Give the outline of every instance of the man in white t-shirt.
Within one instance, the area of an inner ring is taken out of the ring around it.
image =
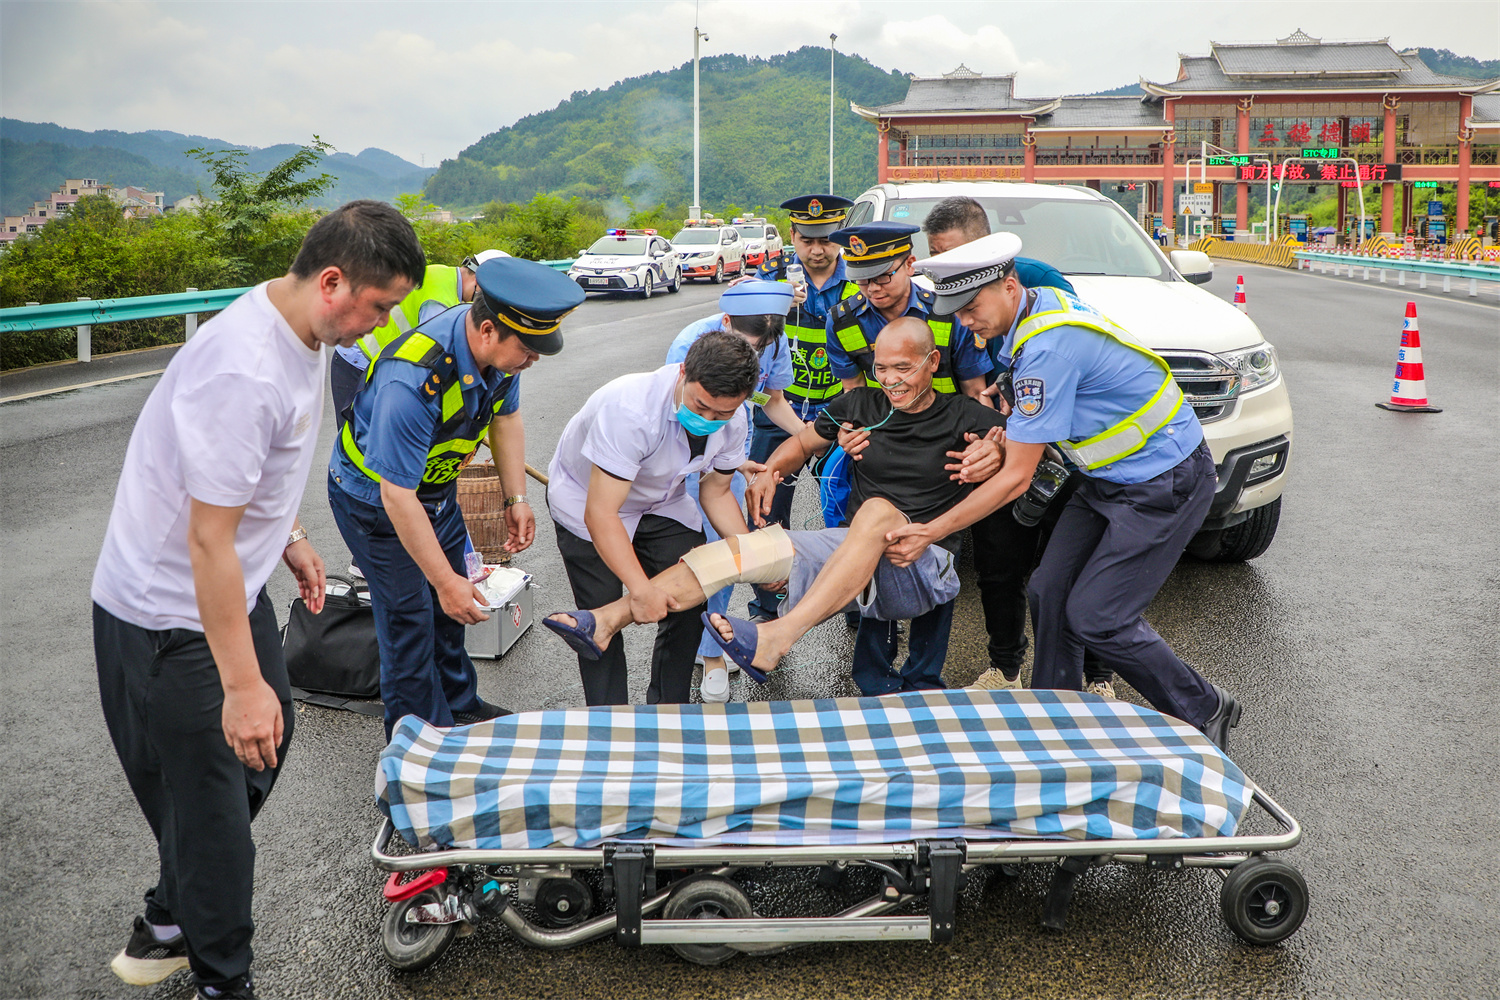
[[[409,222],[384,202],[354,201],[321,218],[309,231],[287,276],[258,285],[217,315],[176,355],[144,406],[132,434],[92,588],[96,660],[105,719],[131,788],[159,844],[160,876],[112,968],[124,981],[144,986],[191,966],[199,997],[255,997],[250,978],[254,846],[249,825],[272,788],[293,730],[290,691],[274,613],[264,588],[278,560],[286,563],[311,611],[322,610],[325,566],[296,520],[321,424],[328,346],[349,344],[381,323],[421,278],[426,260]]]
[[[548,503],[566,573],[578,608],[597,608],[616,600],[627,590],[638,621],[659,623],[646,702],[688,703],[701,623],[690,608],[680,608],[652,584],[650,578],[675,564],[689,550],[704,543],[703,516],[724,538],[749,531],[730,487],[731,476],[744,464],[748,424],[743,405],[761,374],[757,353],[741,335],[712,331],[695,341],[682,363],[618,378],[598,389],[565,427],[549,468]],[[554,615],[543,622],[576,650],[587,705],[628,704],[628,683],[623,636],[599,649],[588,636],[590,629],[571,615]],[[701,474],[698,503],[687,493],[685,481]]]

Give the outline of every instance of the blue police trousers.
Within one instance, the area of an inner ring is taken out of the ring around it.
[[[330,477],[328,487],[330,504],[343,539],[368,582],[380,653],[380,684],[387,741],[398,719],[410,714],[439,727],[453,726],[455,712],[470,713],[481,710],[475,667],[465,649],[465,626],[444,613],[437,595],[400,540],[385,510],[349,495]],[[464,574],[463,555],[467,531],[455,496],[439,504],[425,504],[437,539],[455,572]]]
[[[1175,467],[1144,483],[1123,485],[1086,476],[1063,511],[1028,588],[1036,647],[1031,687],[1077,690],[1081,687],[1084,652],[1090,650],[1158,710],[1201,728],[1217,709],[1219,700],[1207,680],[1182,661],[1142,617],[1203,521],[1216,491],[1216,471],[1206,441]]]

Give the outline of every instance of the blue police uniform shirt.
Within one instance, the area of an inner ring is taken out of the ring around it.
[[[842,300],[844,285],[848,279],[844,259],[840,255],[828,279],[820,286],[816,285],[807,273],[807,300],[799,306],[794,305],[787,321],[803,327],[827,326],[829,316]],[[788,400],[797,416],[804,421],[812,421],[834,397],[814,400],[791,395]],[[762,267],[761,276],[767,280],[783,280],[785,272],[782,263],[772,267]],[[757,414],[755,424],[761,427],[775,426],[762,414]],[[798,349],[798,344],[792,344],[793,350]]]
[[[789,346],[783,334],[760,352],[760,373],[754,391],[768,394],[774,391],[783,390],[792,384],[794,376]],[[684,362],[689,349],[703,334],[723,329],[723,313],[717,313],[688,325],[674,339],[669,347],[665,360],[666,364],[676,364]],[[747,400],[745,407],[747,420],[754,416],[755,406],[753,400]]]
[[[976,347],[972,333],[954,317],[954,327],[950,349],[955,380],[961,380],[987,375],[993,368],[993,363],[983,348]],[[834,332],[834,313],[830,310],[826,325],[828,341],[827,352],[834,373],[841,379],[863,376],[862,370],[850,360]],[[867,341],[873,346],[879,332],[888,322],[882,314],[866,300],[857,309],[855,317]],[[931,305],[935,297],[933,293],[912,282],[907,308],[902,315],[916,316],[925,320],[931,318]]]
[[[1076,296],[1076,290],[1063,274],[1050,264],[1032,258],[1016,257],[1015,262],[1015,274],[1024,288],[1052,287],[1060,289]],[[986,351],[993,363],[993,370],[987,377],[987,383],[992,385],[1001,373],[1009,370],[1009,355],[1002,356],[1001,349],[1004,339],[996,338],[986,342]]]
[[[420,390],[432,371],[414,364],[386,361],[377,366],[373,376],[353,400],[353,429],[367,466],[380,477],[408,490],[420,486],[434,432],[441,421],[441,396],[428,396]],[[455,359],[466,412],[474,416],[491,411],[495,398],[505,398],[498,415],[512,414],[519,408],[520,384],[518,375],[506,375],[492,368],[482,373],[470,352],[465,327],[470,306],[450,308],[418,329],[448,350]],[[350,460],[336,440],[329,468],[337,483],[354,498],[380,506],[380,483],[366,476]]]
[[[1059,327],[1033,337],[1023,345],[1019,359],[1012,358],[1021,317],[1019,313],[1002,343],[1001,353],[1018,381],[1030,379],[1039,408],[1029,416],[1014,408],[1006,423],[1006,437],[1017,442],[1034,444],[1086,439],[1111,427],[1146,403],[1161,385],[1163,370],[1143,354],[1095,331],[1079,327]],[[1173,418],[1132,455],[1084,474],[1123,485],[1145,482],[1173,468],[1196,449],[1203,439],[1203,430],[1190,404],[1185,399]],[[1033,312],[1060,308],[1057,291],[1037,288]]]

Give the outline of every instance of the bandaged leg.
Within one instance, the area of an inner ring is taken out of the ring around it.
[[[795,554],[792,543],[785,530],[778,524],[766,528],[695,547],[682,557],[682,562],[693,572],[705,594],[711,594],[731,583],[770,583],[786,580],[790,575]]]

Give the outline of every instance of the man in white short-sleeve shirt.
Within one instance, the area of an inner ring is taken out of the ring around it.
[[[598,389],[564,429],[549,469],[548,504],[577,608],[596,608],[620,598],[625,588],[642,621],[659,622],[646,703],[687,703],[700,626],[692,609],[675,607],[649,580],[704,540],[703,513],[722,536],[747,532],[743,514],[730,490],[730,478],[744,463],[748,422],[741,407],[759,378],[759,361],[754,349],[740,336],[719,332],[701,336],[683,361],[651,372],[623,376]],[[603,650],[576,646],[587,705],[628,704],[629,694],[623,640],[618,637]],[[700,474],[701,511],[684,487],[687,476]],[[546,625],[561,633],[578,625],[567,615],[550,618]]]
[[[110,966],[124,981],[144,986],[191,966],[199,997],[255,997],[250,977],[254,846],[249,826],[275,782],[293,731],[290,691],[274,613],[264,588],[278,560],[286,563],[311,611],[323,606],[324,566],[296,520],[321,423],[328,346],[351,343],[385,319],[422,276],[425,258],[409,223],[383,202],[354,201],[323,217],[310,229],[288,275],[253,288],[212,319],[177,353],[143,408],[131,437],[92,588],[96,661],[105,720],[133,792],[158,842],[160,870],[130,937]]]

